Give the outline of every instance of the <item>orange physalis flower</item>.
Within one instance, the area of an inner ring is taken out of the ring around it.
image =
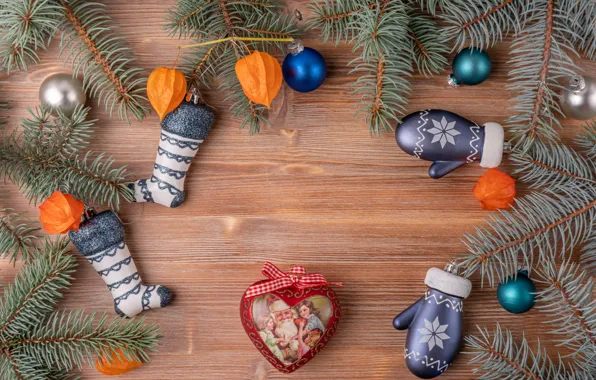
[[[506,173],[494,168],[487,171],[482,177],[480,177],[477,184],[473,190],[475,197],[480,201],[482,208],[488,210],[505,209],[510,207],[514,202],[514,198],[516,194],[515,180]]]
[[[40,220],[45,231],[50,234],[62,234],[72,230],[78,231],[84,209],[84,204],[69,194],[64,194],[59,191],[55,191],[52,195],[45,200],[40,206]]]
[[[259,52],[255,50],[252,54],[237,61],[235,68],[236,74],[243,90],[246,96],[255,103],[264,105],[269,108],[273,100],[280,90],[282,82],[282,73],[281,66],[277,60],[272,56],[263,52]]]
[[[164,67],[159,67],[150,74],[147,84],[147,94],[151,104],[162,120],[167,114],[175,109],[181,104],[185,97],[187,88],[187,83],[185,77],[180,71]]]
[[[123,353],[119,348],[112,353],[112,358],[109,362],[107,358],[99,357],[95,364],[97,370],[101,373],[108,376],[117,375],[123,374],[132,370],[137,367],[142,366],[142,363],[133,359],[134,360],[127,360]]]

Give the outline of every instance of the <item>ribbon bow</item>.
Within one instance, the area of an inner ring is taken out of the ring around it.
[[[284,272],[270,262],[265,262],[263,268],[262,273],[270,280],[252,285],[246,290],[245,298],[253,297],[259,295],[265,294],[276,290],[294,286],[301,289],[306,288],[330,284],[340,286],[343,284],[339,283],[327,282],[323,275],[319,273],[307,273],[303,266],[292,266],[288,272]]]

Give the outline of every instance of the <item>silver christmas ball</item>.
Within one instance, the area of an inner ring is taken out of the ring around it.
[[[67,116],[71,116],[77,105],[83,105],[86,101],[86,95],[83,89],[82,83],[77,78],[73,78],[71,74],[63,73],[57,73],[46,78],[40,86],[39,95],[40,102],[44,105],[49,106],[52,110],[52,115],[57,115],[59,110]]]
[[[561,90],[561,103],[562,109],[566,116],[579,120],[586,120],[596,117],[596,80],[589,77],[575,76],[570,79],[566,89]]]

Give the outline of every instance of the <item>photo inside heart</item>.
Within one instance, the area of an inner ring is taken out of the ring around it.
[[[333,312],[333,305],[329,298],[319,295],[307,298],[292,306],[288,305],[285,301],[272,294],[265,294],[254,298],[252,306],[252,315],[262,340],[274,356],[287,366],[291,365],[303,357],[318,342],[325,332]]]

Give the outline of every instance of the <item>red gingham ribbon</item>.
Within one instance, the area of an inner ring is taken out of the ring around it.
[[[268,293],[276,290],[289,287],[293,285],[300,289],[330,284],[340,286],[343,284],[339,283],[327,282],[323,275],[319,273],[307,273],[303,266],[292,266],[288,272],[284,272],[270,262],[264,262],[262,273],[271,280],[253,285],[248,288],[245,295],[246,298]]]

